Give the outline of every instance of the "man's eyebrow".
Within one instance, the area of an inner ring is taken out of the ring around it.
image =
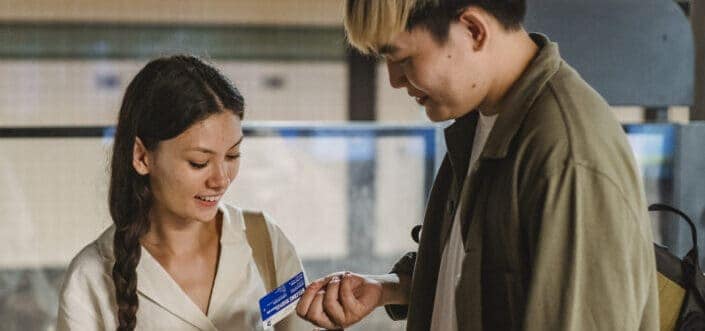
[[[387,44],[385,44],[379,48],[379,55],[391,55],[399,50],[398,49],[398,48],[393,45]]]

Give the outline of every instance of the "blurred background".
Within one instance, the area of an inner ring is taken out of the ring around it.
[[[150,58],[177,53],[191,53],[210,61],[235,83],[246,98],[245,138],[241,171],[224,200],[241,207],[268,211],[296,245],[310,280],[340,269],[372,274],[387,272],[397,258],[416,247],[410,236],[411,228],[422,221],[425,202],[434,174],[445,150],[442,129],[450,123],[431,123],[407,92],[389,87],[385,64],[347,49],[342,26],[342,0],[24,0],[0,0],[0,279],[0,319],[3,330],[54,330],[58,293],[68,261],[112,223],[107,211],[107,163],[120,101],[128,82]],[[643,174],[649,202],[668,202],[684,210],[697,220],[702,237],[705,218],[705,154],[702,148],[705,134],[705,76],[703,46],[705,42],[705,6],[694,1],[654,0],[528,0],[527,29],[544,33],[559,43],[563,56],[609,101],[629,136]],[[681,256],[692,245],[686,227],[667,215],[653,215],[655,238]],[[380,309],[372,317],[350,330],[403,330],[404,322],[391,322]]]

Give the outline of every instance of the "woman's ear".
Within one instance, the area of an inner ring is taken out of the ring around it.
[[[472,7],[472,6],[464,9],[459,16],[458,21],[468,34],[472,41],[472,47],[474,51],[479,51],[485,48],[490,32],[489,26],[490,22],[488,19],[488,13],[477,7]]]
[[[133,147],[133,157],[132,162],[133,166],[137,173],[141,175],[145,175],[149,174],[150,170],[150,163],[149,156],[148,152],[146,148],[139,137],[136,137]]]

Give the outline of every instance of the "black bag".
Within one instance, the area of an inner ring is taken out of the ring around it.
[[[664,247],[655,244],[655,251],[658,276],[661,330],[705,330],[705,277],[699,265],[696,227],[692,220],[680,210],[664,204],[654,204],[649,207],[649,211],[666,211],[676,213],[688,222],[691,231],[693,247],[682,260],[672,254]]]

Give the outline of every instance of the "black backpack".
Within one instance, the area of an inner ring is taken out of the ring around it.
[[[705,277],[699,265],[696,227],[692,220],[683,212],[673,207],[663,204],[654,204],[649,207],[649,211],[665,211],[675,213],[683,218],[690,227],[693,244],[692,248],[682,260],[669,252],[665,247],[655,244],[655,251],[658,276],[661,330],[705,330]]]

